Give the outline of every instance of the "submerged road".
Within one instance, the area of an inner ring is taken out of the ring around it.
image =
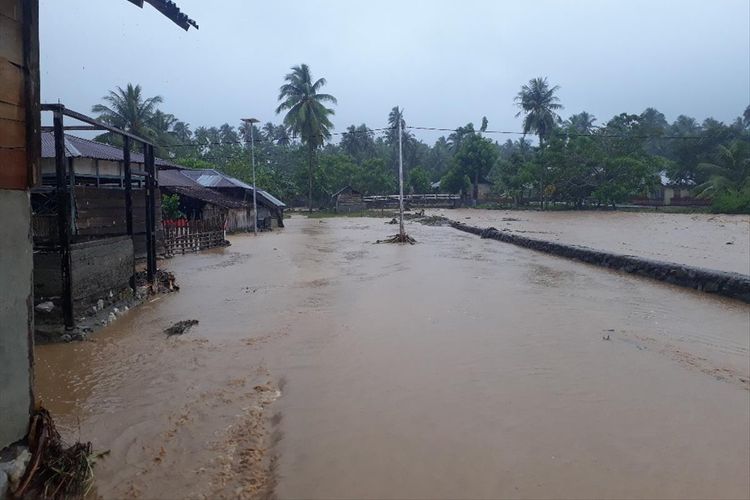
[[[748,498],[750,486],[750,306],[478,238],[446,227],[407,226],[417,246],[373,245],[394,230],[381,220],[360,218],[311,220],[295,215],[283,231],[258,236],[235,236],[229,248],[175,258],[164,264],[177,275],[183,290],[135,309],[87,342],[37,347],[37,394],[56,416],[68,439],[92,440],[96,449],[112,451],[96,465],[96,492],[106,498],[129,496],[172,498],[215,496],[252,497],[273,490],[280,498]],[[166,338],[161,330],[183,318],[201,321],[185,335]]]

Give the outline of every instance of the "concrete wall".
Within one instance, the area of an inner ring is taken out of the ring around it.
[[[40,142],[38,24],[38,0],[0,0],[0,213],[4,217],[0,227],[0,449],[24,437],[32,407],[33,345],[31,334],[33,327],[31,207],[28,189],[37,179]]]
[[[28,191],[16,190],[0,190],[0,211],[4,219],[0,227],[0,449],[22,438],[26,433],[31,405],[32,357],[33,344],[29,333],[32,329],[32,279],[33,265],[30,227],[31,211]]]

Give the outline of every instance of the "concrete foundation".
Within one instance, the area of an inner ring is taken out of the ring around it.
[[[0,212],[3,216],[3,221],[0,225],[0,449],[24,437],[26,433],[32,402],[32,386],[33,342],[31,334],[33,330],[32,296],[33,270],[30,199],[28,191],[14,190],[0,190]]]

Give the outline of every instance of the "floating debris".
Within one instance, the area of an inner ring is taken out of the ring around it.
[[[180,321],[165,329],[164,332],[167,336],[180,335],[184,334],[185,332],[193,326],[200,322],[197,320],[192,319],[190,320],[186,320]]]

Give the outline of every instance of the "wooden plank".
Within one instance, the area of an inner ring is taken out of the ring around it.
[[[23,48],[22,25],[20,21],[4,16],[0,16],[0,32],[2,35],[0,38],[0,57],[5,58],[20,66],[23,66]]]
[[[28,183],[26,168],[26,151],[23,149],[14,149],[12,150],[0,148],[0,188],[5,189],[26,189]]]
[[[10,120],[17,121],[25,122],[25,110],[23,106],[16,105],[3,102],[0,102],[0,119]]]
[[[24,122],[0,119],[0,147],[5,148],[18,148],[25,149],[26,145],[26,128]]]
[[[2,0],[0,3],[0,16],[6,17],[12,21],[21,22],[21,5],[24,0]]]
[[[23,107],[24,103],[24,75],[21,68],[5,58],[0,57],[0,101],[5,103]]]
[[[21,4],[22,0],[2,0],[0,3],[0,16],[3,16],[19,23],[21,19]]]

